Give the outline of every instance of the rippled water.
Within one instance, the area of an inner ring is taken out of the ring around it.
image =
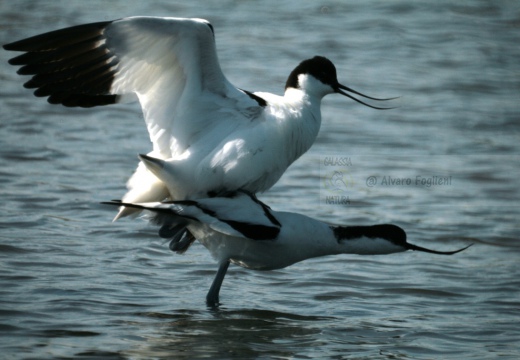
[[[262,199],[276,209],[300,212],[330,222],[345,224],[397,223],[408,231],[410,242],[444,251],[475,242],[469,250],[451,257],[411,252],[378,257],[340,256],[309,260],[280,271],[257,272],[231,267],[222,289],[222,306],[217,310],[206,309],[204,298],[217,266],[200,244],[183,256],[174,255],[143,220],[111,222],[114,212],[98,203],[122,196],[125,182],[137,163],[136,154],[150,150],[139,107],[135,104],[88,110],[53,107],[21,87],[22,80],[6,62],[12,54],[0,50],[1,103],[0,122],[0,335],[2,358],[50,359],[87,358],[112,359],[186,358],[367,359],[516,359],[520,354],[519,186],[520,161],[520,6],[516,1],[420,2],[409,1],[361,2],[326,1],[203,2],[98,2],[34,1],[0,2],[3,43],[62,27],[132,15],[151,15],[207,18],[214,24],[222,67],[231,81],[241,88],[281,93],[286,76],[300,60],[321,53],[335,62],[342,83],[373,96],[400,96],[396,109],[376,112],[337,95],[323,100],[323,125],[317,142]]]

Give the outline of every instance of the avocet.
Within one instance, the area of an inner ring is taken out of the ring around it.
[[[337,254],[351,254],[370,255],[387,254],[412,250],[445,255],[455,254],[467,248],[444,252],[429,249],[408,243],[405,231],[396,225],[387,224],[367,226],[338,226],[327,224],[297,213],[275,211],[248,192],[238,191],[225,196],[194,200],[148,203],[125,203],[114,201],[107,204],[151,211],[151,221],[162,226],[160,232],[164,235],[175,234],[170,245],[173,251],[185,252],[195,238],[187,242],[179,241],[180,234],[175,228],[186,227],[210,252],[220,265],[206,298],[207,304],[211,306],[218,305],[220,289],[230,263],[252,270],[271,270],[284,268],[295,263],[311,258]]]
[[[289,74],[283,97],[265,92],[252,92],[235,87],[225,78],[218,61],[213,27],[207,20],[197,19],[146,17],[130,17],[117,20],[81,25],[54,31],[4,45],[4,49],[25,52],[9,61],[13,65],[21,65],[18,74],[33,76],[23,86],[34,90],[36,96],[47,97],[50,103],[73,107],[90,107],[117,103],[135,94],[141,104],[153,149],[147,156],[166,160],[164,181],[159,180],[141,162],[127,184],[129,190],[123,198],[123,202],[146,202],[161,201],[167,198],[177,200],[206,197],[240,189],[255,193],[265,191],[275,184],[290,164],[307,151],[316,139],[321,123],[320,102],[325,95],[334,93],[344,95],[360,103],[379,109],[351,96],[348,92],[374,100],[391,100],[372,98],[338,83],[335,65],[325,57],[317,56],[303,61]],[[135,209],[121,208],[116,218],[132,213]]]

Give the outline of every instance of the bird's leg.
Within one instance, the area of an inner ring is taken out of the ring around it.
[[[178,231],[173,237],[170,242],[169,246],[170,250],[175,252],[178,254],[182,254],[186,252],[191,245],[196,239],[186,227],[182,227],[178,226]],[[176,229],[174,228],[172,231]]]
[[[213,307],[218,305],[219,301],[219,295],[220,289],[228,268],[230,263],[229,261],[224,261],[226,262],[221,263],[216,275],[206,297],[206,301],[207,305]]]

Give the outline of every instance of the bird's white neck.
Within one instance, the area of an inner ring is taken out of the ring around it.
[[[321,102],[321,97],[317,97],[307,93],[301,89],[287,88],[284,95],[285,111],[291,115],[283,117],[280,122],[281,128],[285,136],[284,144],[287,144],[287,155],[291,163],[297,159],[311,147],[315,140],[319,132],[321,124],[321,112],[320,108]]]

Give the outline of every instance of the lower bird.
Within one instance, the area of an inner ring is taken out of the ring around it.
[[[143,203],[125,203],[117,200],[105,204],[130,207],[151,212],[151,221],[162,226],[161,233],[165,235],[178,233],[176,228],[185,226],[210,252],[219,264],[219,268],[207,295],[206,300],[208,306],[218,306],[220,289],[230,263],[252,270],[272,270],[284,268],[298,262],[311,258],[337,254],[349,254],[370,255],[387,254],[412,250],[444,255],[451,255],[464,250],[471,245],[454,251],[440,251],[432,250],[408,243],[405,231],[396,225],[386,224],[367,226],[337,226],[328,224],[297,213],[275,211],[247,191],[236,191],[222,196],[195,200]],[[171,243],[177,251],[185,251],[192,242],[183,244],[174,238]]]

